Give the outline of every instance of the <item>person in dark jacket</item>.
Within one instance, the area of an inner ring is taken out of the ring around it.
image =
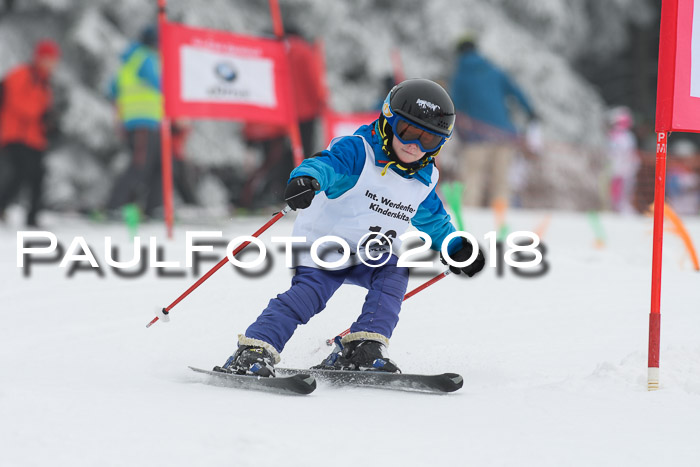
[[[59,46],[51,40],[42,40],[36,44],[33,61],[13,69],[3,80],[3,97],[0,109],[0,152],[11,175],[0,189],[0,214],[24,187],[28,187],[30,198],[25,224],[32,227],[37,227],[37,217],[41,206],[42,186],[45,172],[43,160],[48,143],[47,132],[47,120],[52,102],[52,94],[49,81],[60,56]]]
[[[535,119],[535,112],[524,94],[508,75],[490,62],[477,51],[476,44],[472,37],[466,37],[459,41],[457,48],[458,62],[451,84],[451,91],[457,113],[456,130],[463,143],[461,166],[461,178],[465,184],[464,201],[467,206],[481,206],[484,201],[485,189],[489,186],[490,195],[488,201],[493,205],[507,205],[509,200],[508,175],[510,164],[514,156],[518,137],[516,128],[512,121],[507,102],[511,97],[518,103],[531,119]]]

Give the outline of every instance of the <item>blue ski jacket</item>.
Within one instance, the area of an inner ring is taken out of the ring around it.
[[[516,129],[511,119],[507,105],[507,97],[513,97],[530,116],[535,116],[532,107],[522,91],[505,73],[475,51],[469,51],[459,56],[457,67],[452,80],[450,89],[456,110],[474,120],[506,134],[516,135]],[[488,131],[483,134],[459,135],[468,140],[480,140],[489,139]]]
[[[364,143],[359,138],[344,137],[337,140],[330,150],[324,150],[315,157],[305,160],[291,172],[290,179],[301,176],[308,176],[316,179],[329,199],[335,199],[355,186],[362,172],[366,159]],[[420,205],[411,221],[415,228],[428,234],[432,241],[431,249],[439,251],[445,238],[456,230],[434,188]],[[361,127],[353,134],[362,136],[372,147],[375,157],[375,166],[384,167],[390,162],[383,151],[377,121]],[[430,164],[412,175],[392,164],[389,168],[405,178],[414,178],[429,187],[434,166]],[[463,243],[458,236],[449,243],[448,252],[452,254],[459,250]]]

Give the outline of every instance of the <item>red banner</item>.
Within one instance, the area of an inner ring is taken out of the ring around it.
[[[172,23],[167,23],[162,26],[163,80],[163,89],[165,100],[165,112],[168,117],[190,117],[221,118],[286,125],[292,121],[293,106],[288,91],[289,73],[283,44],[278,41],[211,30],[192,28]]]
[[[341,136],[345,136],[352,135],[359,127],[371,123],[379,117],[380,111],[345,114],[337,113],[328,111],[324,116],[325,142],[327,144],[334,138]]]
[[[663,0],[662,6],[657,91],[656,132],[674,131],[700,132],[700,9],[695,0]]]

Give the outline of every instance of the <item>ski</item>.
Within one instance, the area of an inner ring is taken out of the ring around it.
[[[460,374],[450,373],[438,374],[434,375],[416,374],[390,373],[374,371],[355,371],[333,370],[307,369],[275,368],[276,373],[280,375],[292,375],[305,374],[314,376],[319,380],[332,384],[396,390],[432,393],[447,393],[456,391],[463,386],[463,378]]]
[[[218,386],[230,387],[250,390],[254,390],[284,394],[299,394],[304,395],[309,394],[316,389],[316,381],[314,377],[310,375],[308,371],[299,371],[289,376],[277,377],[263,377],[233,374],[206,370],[190,366],[190,370],[212,376],[211,383]]]

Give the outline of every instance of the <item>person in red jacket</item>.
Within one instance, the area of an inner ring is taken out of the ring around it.
[[[26,219],[27,226],[36,226],[38,213],[40,208],[44,174],[43,159],[48,142],[47,137],[46,119],[52,102],[52,96],[49,80],[61,54],[57,44],[50,40],[42,40],[36,45],[33,60],[10,71],[3,81],[3,97],[0,109],[0,152],[8,169],[12,172],[9,182],[0,188],[0,212],[3,212],[24,186],[28,188],[30,196],[30,204]]]

